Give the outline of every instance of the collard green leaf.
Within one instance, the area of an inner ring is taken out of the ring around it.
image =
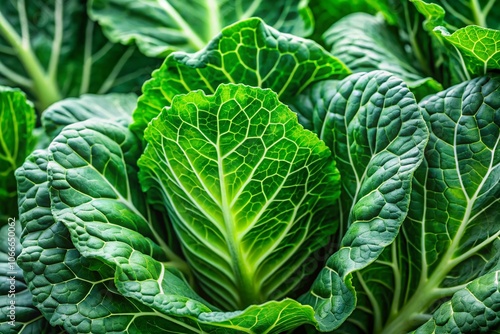
[[[148,0],[133,1],[103,0],[91,0],[90,15],[102,25],[107,35],[112,41],[127,44],[135,42],[144,54],[154,57],[163,57],[172,51],[177,50],[191,52],[200,50],[225,27],[238,21],[254,17],[260,17],[269,25],[280,31],[304,37],[312,33],[313,23],[311,14],[306,1],[300,0],[279,0],[272,2],[254,0],[248,1],[234,0],[194,1],[170,0],[162,0],[158,1]]]
[[[240,85],[220,85],[213,96],[207,96],[200,91],[174,97],[171,107],[166,109],[150,123],[145,133],[148,145],[139,162],[141,183],[156,203],[161,198],[168,209],[186,256],[206,293],[223,308],[233,310],[285,296],[306,276],[304,262],[314,251],[325,245],[327,237],[336,231],[332,205],[339,194],[339,177],[329,150],[313,133],[305,130],[297,123],[296,116],[284,105],[280,103],[272,91]]]
[[[326,30],[334,23],[343,17],[355,12],[364,12],[374,14],[376,13],[376,9],[372,5],[371,1],[361,0],[310,0],[309,5],[314,17],[314,33],[310,38],[322,44],[322,39],[321,37]]]
[[[278,93],[281,100],[285,100],[299,93],[313,82],[329,78],[342,78],[350,72],[342,62],[328,53],[316,43],[287,34],[283,34],[272,28],[267,26],[259,19],[254,18],[238,23],[226,28],[201,51],[193,54],[178,52],[169,55],[159,70],[153,72],[152,79],[144,84],[143,93],[138,102],[138,107],[134,113],[132,128],[142,134],[149,121],[158,115],[164,106],[169,106],[174,96],[199,89],[208,94],[213,94],[219,85],[225,83],[242,83],[256,87],[269,88]]]
[[[145,218],[151,218],[145,211],[144,197],[137,187],[135,162],[138,154],[137,140],[127,128],[111,122],[90,120],[67,126],[48,147],[51,157],[48,165],[52,211],[59,224],[63,224],[69,231],[68,235],[81,258],[94,264],[91,268],[108,275],[96,281],[104,281],[108,291],[84,299],[89,302],[101,297],[108,313],[100,312],[88,314],[88,308],[73,315],[72,323],[77,323],[81,331],[110,332],[108,325],[115,324],[116,329],[129,333],[154,333],[160,331],[186,333],[224,333],[228,331],[241,331],[251,333],[253,329],[265,332],[276,333],[293,328],[298,323],[314,324],[313,310],[292,300],[253,306],[243,311],[222,313],[193,292],[177,268],[185,270],[180,259],[170,252]],[[88,269],[84,266],[80,271],[87,273]],[[69,330],[69,322],[64,322],[65,327]],[[255,323],[256,316],[262,320]],[[136,310],[128,309],[131,304]]]
[[[463,59],[462,62],[465,65],[468,72],[474,74],[485,74],[490,70],[500,70],[500,30],[489,29],[475,26],[468,26],[457,30],[452,34],[443,27],[438,27],[434,29],[440,32],[445,40],[452,44],[460,54]]]
[[[62,133],[53,140],[49,148],[51,159],[48,166],[52,207],[53,213],[57,220],[64,222],[69,229],[76,247],[85,257],[97,257],[111,267],[123,262],[135,251],[144,253],[161,261],[181,261],[170,249],[163,239],[159,230],[155,228],[151,211],[147,205],[138,185],[136,164],[141,152],[137,139],[127,128],[110,121],[90,120],[67,126]]]
[[[429,3],[434,4],[432,8],[433,11],[437,12],[441,11],[438,6],[443,9],[443,17],[449,27],[455,29],[471,25],[494,29],[500,29],[500,12],[498,11],[500,4],[498,0],[453,1],[441,0],[430,0]]]
[[[17,215],[16,202],[16,182],[14,174],[15,169],[20,166],[32,149],[34,145],[33,130],[35,126],[36,118],[35,112],[32,103],[26,100],[25,94],[18,89],[0,86],[0,126],[1,130],[0,135],[0,200],[3,204],[0,210],[0,226],[6,224],[8,217],[13,218]]]
[[[22,240],[23,250],[18,260],[20,266],[24,271],[25,278],[33,297],[33,302],[51,324],[63,326],[71,333],[109,331],[113,329],[126,328],[128,317],[120,314],[126,312],[138,312],[140,308],[119,295],[113,285],[113,277],[108,268],[94,261],[82,257],[72,244],[69,232],[63,224],[54,220],[50,208],[49,186],[47,178],[48,151],[38,150],[31,155],[17,172],[19,188],[20,219],[24,229]]]
[[[481,0],[468,2],[460,1],[451,2],[445,1],[434,1],[430,3],[420,0],[411,0],[415,7],[426,19],[424,23],[427,30],[439,46],[438,53],[443,54],[452,77],[451,82],[456,84],[476,76],[484,75],[490,71],[500,69],[500,52],[498,52],[500,35],[500,22],[498,18],[500,14],[500,3],[495,0],[487,1]]]
[[[382,18],[363,13],[356,13],[344,17],[332,26],[323,36],[327,49],[341,60],[354,72],[366,72],[374,70],[385,70],[403,79],[419,100],[425,96],[442,90],[441,85],[435,80],[422,74],[423,72],[404,49],[397,32],[393,30],[384,22]]]
[[[46,109],[42,116],[42,122],[44,129],[48,136],[52,139],[59,134],[64,127],[71,124],[93,118],[111,120],[122,123],[126,127],[131,121],[131,115],[136,106],[137,95],[132,93],[126,94],[118,94],[101,95],[87,94],[83,95],[78,98],[70,98],[57,102]]]
[[[439,309],[433,313],[433,317],[427,322],[412,333],[419,334],[434,333],[439,334],[451,333],[459,331],[461,333],[491,333],[493,329],[498,329],[500,322],[500,311],[499,272],[495,271],[474,280],[465,287],[454,294],[451,300],[441,305]]]
[[[26,280],[34,297],[33,301],[52,325],[61,325],[70,333],[106,333],[114,331],[128,333],[156,333],[160,330],[178,332],[198,332],[198,326],[193,327],[171,317],[159,316],[150,308],[119,293],[114,283],[116,273],[111,266],[98,259],[83,256],[75,247],[71,239],[71,235],[63,220],[55,220],[51,210],[50,190],[64,194],[72,195],[70,187],[68,191],[56,188],[63,183],[59,180],[54,183],[47,177],[50,171],[49,160],[58,158],[51,156],[50,151],[35,151],[17,172],[19,186],[21,214],[20,218],[24,228],[22,240],[23,250],[18,262],[24,271]],[[120,125],[104,124],[100,123],[102,127],[115,136],[109,139],[110,149],[113,139],[120,140],[128,130]],[[81,158],[75,151],[65,163],[77,162]],[[69,128],[65,135],[69,136],[76,131]],[[93,186],[93,179],[87,179],[88,185]],[[66,138],[63,131],[59,139]],[[70,200],[82,199],[74,196]],[[125,220],[126,211],[121,222]],[[120,181],[130,181],[125,178]],[[107,168],[112,168],[110,163]]]
[[[31,333],[56,333],[57,329],[52,330],[37,308],[32,304],[32,296],[24,280],[22,271],[19,267],[16,262],[17,257],[21,251],[20,239],[21,229],[20,223],[15,218],[11,218],[5,226],[0,229],[0,332],[7,334],[22,333],[26,334]]]
[[[358,276],[367,298],[359,307],[372,315],[378,331],[408,331],[416,328],[432,316],[433,320],[425,328],[436,321],[436,332],[448,331],[453,332],[469,327],[485,332],[489,321],[496,326],[497,311],[490,298],[496,298],[491,289],[496,289],[491,283],[490,272],[496,272],[499,261],[500,231],[498,224],[500,217],[498,206],[500,195],[500,145],[500,80],[496,77],[481,77],[428,97],[420,103],[430,130],[430,138],[425,151],[425,161],[415,173],[409,212],[397,241],[377,261]],[[462,303],[466,303],[470,313],[459,311]],[[469,304],[473,294],[477,297],[476,304]],[[458,311],[449,318],[451,309]],[[450,303],[443,303],[451,297]],[[490,283],[482,285],[477,282]]]
[[[12,0],[3,2],[0,11],[0,84],[22,87],[32,95],[36,105],[42,111],[51,104],[68,96],[75,96],[87,93],[105,93],[111,91],[122,92],[139,91],[142,83],[149,75],[153,68],[159,65],[158,60],[145,58],[134,46],[124,46],[110,43],[103,35],[100,28],[87,18],[84,2],[77,0],[54,0],[46,1]]]
[[[313,306],[316,312],[316,317],[322,330],[332,330],[340,326],[355,308],[356,294],[351,281],[353,273],[370,265],[397,236],[401,224],[407,214],[413,173],[421,162],[428,132],[413,95],[401,80],[382,70],[368,73],[354,74],[339,82],[331,88],[324,84],[319,84],[307,93],[328,97],[322,106],[328,109],[322,111],[323,123],[318,133],[333,150],[342,179],[343,192],[338,203],[341,214],[341,226],[346,232],[341,232],[342,240],[339,248],[329,259],[313,285],[310,292],[302,297],[301,301]],[[327,89],[328,93],[317,93],[314,89]]]

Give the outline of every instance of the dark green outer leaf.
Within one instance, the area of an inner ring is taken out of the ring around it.
[[[103,35],[99,26],[87,18],[84,2],[78,0],[5,0],[0,7],[0,84],[21,87],[29,93],[41,113],[50,104],[69,96],[76,96],[86,93],[129,92],[133,91],[138,92],[143,82],[148,78],[151,71],[159,65],[159,60],[145,57],[133,46],[124,46],[109,42]]]
[[[50,208],[50,201],[47,177],[47,151],[40,150],[33,152],[16,174],[19,186],[20,219],[24,230],[22,237],[23,250],[17,261],[23,270],[26,281],[33,296],[33,303],[37,307],[53,326],[65,326],[69,333],[107,332],[125,322],[130,317],[119,313],[138,312],[141,308],[128,301],[116,293],[109,270],[106,266],[85,258],[76,250],[71,242],[69,232],[63,224],[54,220]]]
[[[161,261],[167,260],[166,253],[169,248],[165,245],[158,245],[160,238],[149,220],[151,214],[143,196],[139,190],[136,161],[140,155],[138,140],[127,128],[113,122],[94,120],[76,123],[67,127],[54,139],[49,147],[51,158],[48,168],[51,196],[52,210],[55,217],[66,224],[72,235],[74,244],[84,257],[100,255],[99,259],[112,267],[128,257],[127,253],[136,250],[156,258]],[[109,237],[116,242],[103,243],[100,239]],[[131,248],[126,248],[128,243]]]
[[[214,0],[210,1],[194,0],[187,1],[179,0],[162,0],[158,1],[148,0],[91,0],[89,6],[90,15],[102,25],[107,35],[112,41],[127,44],[135,42],[144,54],[154,57],[163,57],[175,50],[191,52],[200,50],[225,27],[238,21],[247,19],[251,17],[260,17],[269,25],[283,32],[305,37],[311,33],[313,24],[311,14],[306,1],[302,0],[277,0],[272,2],[256,0]]]
[[[315,308],[317,319],[322,330],[332,330],[342,324],[355,308],[356,295],[351,282],[353,272],[363,269],[377,259],[387,245],[393,242],[408,211],[412,174],[421,162],[428,133],[423,119],[413,96],[404,83],[386,72],[376,71],[365,74],[354,74],[336,84],[335,93],[329,103],[321,134],[324,139],[333,149],[342,178],[344,192],[339,202],[343,219],[342,224],[347,230],[342,240],[340,249],[332,255],[316,280],[310,292],[301,299]],[[320,85],[320,89],[327,89],[325,85]]]
[[[0,229],[0,332],[5,334],[28,333],[36,334],[45,332],[45,328],[50,327],[39,311],[32,303],[32,296],[28,289],[23,277],[23,273],[16,262],[17,257],[21,251],[20,239],[21,229],[20,223],[13,218],[11,218],[6,226]]]
[[[441,247],[435,249],[427,255],[431,273],[437,264],[436,260],[448,252],[448,247],[454,245],[453,257],[461,257],[471,245],[476,245],[482,239],[486,240],[496,233],[500,233],[493,216],[488,216],[488,209],[493,209],[500,200],[500,79],[496,77],[481,77],[456,86],[424,100],[421,104],[428,116],[431,133],[429,144],[426,150],[427,171],[425,195],[427,203],[426,231],[431,231],[440,239],[447,242],[440,243]],[[446,234],[442,229],[443,223],[447,228]],[[418,220],[420,215],[411,217]],[[433,238],[431,233],[427,238]]]
[[[205,49],[193,54],[177,52],[170,55],[159,70],[153,72],[152,79],[143,86],[143,95],[139,98],[138,107],[134,113],[132,128],[141,135],[150,120],[157,116],[164,106],[169,106],[174,96],[178,94],[184,94],[201,88],[206,94],[212,94],[221,83],[242,83],[256,87],[269,88],[276,92],[282,101],[289,99],[302,91],[313,82],[329,78],[342,78],[350,72],[337,58],[332,56],[316,43],[283,33],[265,25],[260,19],[249,19],[225,28]]]
[[[42,116],[42,124],[47,135],[52,139],[59,134],[64,127],[71,124],[93,118],[112,120],[122,123],[126,126],[130,123],[132,113],[136,106],[137,95],[132,93],[126,94],[118,94],[101,95],[86,94],[76,98],[69,98],[55,103],[45,110]]]
[[[328,29],[323,36],[327,49],[341,60],[354,72],[366,72],[374,70],[385,70],[403,79],[419,100],[425,96],[442,90],[442,86],[435,80],[422,74],[422,71],[405,50],[397,32],[389,27],[382,18],[363,13],[355,13],[341,19]]]
[[[456,86],[425,99],[420,103],[430,130],[430,138],[425,151],[425,161],[415,172],[409,213],[402,227],[402,231],[391,250],[386,252],[359,276],[369,300],[358,305],[359,309],[372,314],[377,332],[412,331],[432,315],[442,324],[445,316],[433,313],[439,305],[456,293],[455,301],[441,309],[458,308],[459,295],[468,295],[466,285],[497,268],[499,256],[500,238],[498,202],[500,197],[500,152],[499,148],[500,126],[500,80],[496,77],[482,77]],[[495,308],[479,298],[471,314],[457,313],[453,316],[459,323],[475,326],[483,321],[479,305],[484,304],[484,308]],[[482,289],[474,288],[473,295],[483,296],[496,287],[484,285]],[[487,318],[494,322],[496,316],[492,311],[488,311]]]
[[[463,289],[454,294],[451,300],[443,304],[438,310],[434,312],[433,317],[427,322],[412,333],[419,334],[425,334],[430,333],[443,334],[459,332],[460,333],[491,333],[495,329],[499,329],[500,321],[500,300],[499,271],[494,271],[475,280],[470,283]]]
[[[151,122],[144,135],[148,145],[139,162],[141,184],[145,190],[151,190],[150,196],[157,202],[160,197],[167,207],[187,258],[200,278],[200,283],[208,295],[226,309],[236,309],[287,296],[303,278],[304,261],[315,251],[326,244],[328,236],[334,233],[336,226],[333,215],[333,204],[339,194],[338,174],[328,149],[313,133],[306,131],[297,123],[295,115],[277,100],[276,93],[246,85],[220,85],[213,96],[207,96],[201,91],[175,97],[171,106]]]
[[[144,197],[138,189],[135,163],[138,153],[138,141],[127,128],[111,122],[90,120],[66,127],[48,148],[52,158],[48,165],[52,210],[59,223],[68,229],[75,253],[80,255],[80,260],[92,264],[79,268],[80,275],[101,274],[102,278],[88,278],[85,285],[95,284],[100,290],[93,289],[85,301],[78,304],[77,313],[69,295],[60,298],[68,304],[62,311],[72,311],[71,317],[60,315],[67,329],[73,331],[99,333],[106,333],[112,330],[130,333],[154,333],[161,331],[179,333],[220,333],[237,332],[258,333],[262,332],[277,333],[288,330],[300,323],[315,324],[312,308],[291,300],[252,306],[243,311],[222,313],[206,302],[192,291],[181,274],[172,267],[182,268],[182,262],[173,256],[144,219]],[[103,309],[94,310],[98,304],[103,304]],[[77,329],[70,327],[70,323],[79,325]],[[175,261],[166,262],[167,256]]]
[[[17,172],[19,185],[21,214],[20,218],[24,228],[22,253],[19,257],[19,265],[23,268],[28,285],[34,297],[33,301],[52,325],[62,325],[69,333],[108,333],[113,331],[127,333],[155,333],[159,330],[183,333],[197,330],[197,326],[193,327],[170,317],[160,316],[150,308],[119,293],[114,283],[115,273],[111,267],[93,259],[82,256],[72,243],[70,233],[63,222],[54,220],[50,207],[49,185],[47,171],[49,151],[35,151]],[[124,138],[117,134],[128,131],[125,127],[110,124],[103,124],[108,132],[117,135],[114,139]],[[65,162],[78,161],[76,154]],[[85,180],[91,184],[93,180]]]

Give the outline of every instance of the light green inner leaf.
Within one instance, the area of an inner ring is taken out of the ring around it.
[[[308,256],[327,242],[327,237],[336,230],[332,205],[339,194],[338,174],[328,149],[314,134],[303,129],[297,122],[296,116],[277,100],[276,94],[270,91],[241,85],[221,85],[212,97],[200,91],[175,97],[171,107],[164,109],[160,115],[152,121],[145,134],[148,145],[139,162],[141,183],[153,199],[161,198],[167,207],[187,258],[205,290],[217,303],[227,309],[235,309],[288,295],[307,273],[303,265]]]

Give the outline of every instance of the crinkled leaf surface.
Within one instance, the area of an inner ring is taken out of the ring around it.
[[[35,126],[36,118],[35,112],[32,103],[26,100],[25,94],[19,89],[11,88],[0,86],[0,126],[1,130],[0,135],[0,201],[2,201],[2,207],[0,210],[0,226],[6,224],[8,217],[14,218],[17,214],[16,203],[16,182],[14,174],[15,169],[20,166],[33,148],[34,144],[34,139],[32,134]]]
[[[36,105],[42,111],[51,104],[68,96],[75,96],[87,93],[97,93],[102,94],[110,91],[123,92],[139,91],[142,84],[154,68],[159,65],[159,60],[146,58],[133,46],[124,46],[109,42],[103,35],[100,28],[88,19],[84,2],[77,0],[7,0],[0,7],[0,84],[22,87],[31,94]]]
[[[126,94],[115,94],[100,95],[86,94],[76,98],[68,98],[52,105],[43,112],[42,119],[42,125],[47,135],[52,139],[59,134],[64,127],[71,124],[93,118],[105,119],[123,123],[126,127],[130,123],[132,113],[136,106],[137,95],[132,93]]]
[[[428,322],[417,329],[414,333],[416,334],[437,333],[442,334],[456,332],[457,330],[461,333],[473,333],[477,332],[484,333],[492,332],[492,330],[497,329],[500,323],[500,314],[499,271],[495,271],[474,280],[463,289],[454,294],[451,300],[441,305],[439,309],[434,312],[433,316]]]
[[[200,91],[174,97],[171,108],[165,108],[160,115],[151,122],[144,135],[148,145],[139,162],[141,184],[156,202],[160,197],[167,206],[185,253],[206,293],[226,309],[236,309],[285,296],[308,274],[302,264],[313,252],[323,246],[336,228],[332,207],[339,194],[339,176],[327,147],[312,133],[303,129],[297,122],[296,116],[284,105],[279,102],[276,94],[269,90],[231,84],[220,86],[212,97]]]
[[[134,41],[145,55],[156,57],[163,57],[174,50],[190,52],[200,50],[225,27],[238,21],[254,17],[260,17],[269,25],[280,31],[304,37],[312,33],[313,23],[311,14],[306,1],[300,0],[278,0],[273,2],[256,0],[243,1],[239,0],[214,0],[210,1],[194,0],[189,1],[177,0],[141,0],[137,1],[109,0],[92,0],[89,7],[91,16],[103,26],[106,34],[112,41],[128,44]]]
[[[169,260],[182,262],[170,249],[161,235],[161,231],[153,223],[153,214],[147,205],[138,185],[136,161],[140,155],[138,140],[127,128],[111,121],[90,120],[69,125],[54,139],[49,147],[51,158],[48,168],[51,194],[52,210],[56,219],[63,222],[69,229],[76,248],[86,257],[96,258],[112,267],[127,262],[134,252],[142,253],[161,261]]]
[[[200,89],[211,95],[221,83],[242,83],[256,87],[269,88],[278,93],[281,100],[285,100],[299,93],[313,82],[329,78],[342,78],[350,72],[342,62],[328,53],[316,43],[290,35],[281,33],[265,24],[259,19],[254,18],[236,24],[226,28],[202,50],[193,54],[177,52],[170,55],[159,70],[155,71],[151,80],[144,85],[143,93],[138,102],[138,107],[134,113],[134,123],[131,127],[142,134],[151,119],[157,116],[163,107],[169,106],[174,96]]]
[[[329,259],[308,293],[300,300],[313,306],[316,312],[315,316],[322,330],[332,330],[342,324],[355,308],[356,294],[351,282],[353,273],[370,265],[396,237],[408,211],[412,174],[421,162],[428,132],[413,95],[401,80],[384,71],[374,71],[369,73],[354,74],[331,86],[322,83],[312,87],[306,94],[325,97],[325,102],[319,104],[319,113],[314,113],[324,121],[316,131],[333,150],[342,179],[343,192],[338,203],[341,214],[341,226],[345,231],[340,233],[342,237],[340,247]],[[317,89],[327,91],[317,93]]]
[[[49,151],[38,150],[31,155],[17,172],[19,188],[20,219],[24,229],[22,240],[23,249],[19,259],[19,265],[24,271],[25,278],[33,297],[33,303],[53,326],[61,325],[70,333],[104,333],[115,331],[130,333],[141,333],[156,332],[160,329],[185,330],[185,325],[157,318],[152,309],[126,298],[117,292],[114,282],[114,273],[111,268],[99,261],[82,256],[72,243],[70,233],[63,223],[54,219],[50,209],[51,203],[47,170]]]
[[[137,139],[123,126],[113,123],[86,121],[67,127],[52,143],[48,151],[35,151],[17,173],[20,194],[21,220],[24,224],[23,251],[19,258],[36,305],[52,325],[62,325],[69,333],[106,333],[114,331],[129,333],[153,333],[158,331],[199,332],[199,325],[166,314],[160,315],[149,307],[122,294],[115,285],[118,263],[129,264],[126,258],[131,246],[136,246],[131,261],[141,256],[141,247],[162,253],[151,240],[150,226],[145,226],[141,212],[147,208],[139,193],[128,192],[133,199],[107,206],[101,205],[107,198],[96,198],[90,204],[82,200],[98,193],[111,195],[113,180],[120,181],[120,192],[136,185],[134,165],[125,165],[137,159]],[[67,167],[67,175],[73,176],[70,166],[89,172],[93,166],[97,171],[104,167],[104,176],[90,172],[89,177],[83,181],[72,178],[73,184],[65,183],[66,179],[57,175],[61,169]],[[167,272],[164,276],[171,288],[181,293],[186,291],[186,285],[180,275]],[[91,216],[87,229],[90,233],[80,241],[71,228],[77,223]],[[104,242],[108,244],[109,253],[104,253],[99,257],[95,249]],[[85,158],[89,158],[90,148],[95,155],[90,168],[84,169]],[[174,301],[176,315],[182,313],[182,299]],[[88,145],[84,145],[85,136],[78,136],[80,131],[90,136]],[[99,217],[111,219],[107,224],[98,225]],[[96,182],[105,179],[112,183],[99,187]],[[149,257],[145,266],[158,263]],[[122,233],[116,232],[116,226],[122,224]],[[75,213],[66,204],[74,205]],[[135,276],[140,276],[139,264]],[[121,153],[121,160],[114,155]],[[77,197],[75,187],[80,191]],[[138,227],[142,234],[138,237]]]
[[[467,69],[469,73],[476,74],[485,74],[490,70],[500,70],[500,30],[489,29],[475,26],[468,26],[457,30],[451,34],[443,27],[437,27],[436,30],[440,32],[445,40],[449,42],[460,51]]]
[[[487,1],[483,0],[473,1],[456,1],[452,2],[444,1],[434,1],[430,3],[420,0],[411,0],[415,7],[426,19],[424,23],[427,30],[436,39],[441,40],[440,52],[445,54],[446,61],[449,65],[452,73],[452,83],[462,82],[472,77],[486,74],[488,71],[500,69],[500,53],[499,48],[500,30],[500,3],[496,0]]]
[[[254,305],[243,311],[222,313],[194,293],[174,265],[184,270],[182,261],[169,251],[153,230],[156,226],[144,218],[152,218],[137,184],[135,163],[138,157],[138,140],[127,128],[113,122],[89,120],[68,126],[55,138],[47,151],[35,151],[17,173],[20,194],[21,220],[24,224],[23,251],[19,258],[36,305],[52,325],[62,325],[69,333],[101,333],[115,331],[127,333],[153,333],[162,332],[195,333],[260,332],[279,333],[304,323],[315,324],[312,308],[289,299],[259,306]]]
[[[441,85],[435,80],[422,74],[423,72],[403,48],[396,31],[390,29],[382,18],[363,13],[356,13],[344,17],[328,29],[323,36],[327,49],[341,60],[354,72],[366,72],[374,70],[385,70],[403,79],[418,99],[441,90]]]
[[[360,293],[359,310],[368,313],[376,331],[384,332],[407,331],[415,329],[432,315],[432,320],[419,331],[423,333],[464,331],[468,328],[487,332],[497,326],[500,312],[496,304],[498,283],[495,279],[499,261],[500,233],[499,222],[500,176],[500,82],[498,78],[481,77],[428,97],[421,103],[430,131],[430,138],[425,151],[425,160],[415,173],[409,213],[402,227],[402,231],[394,244],[373,264],[356,277],[365,290]],[[471,298],[478,298],[472,304]]]
[[[10,223],[0,229],[0,311],[0,331],[6,334],[25,333],[56,333],[58,329],[53,329],[43,317],[40,312],[32,303],[32,296],[24,280],[22,271],[19,267],[16,262],[17,257],[21,251],[20,237],[21,231],[21,227],[19,222],[13,218],[8,221]]]

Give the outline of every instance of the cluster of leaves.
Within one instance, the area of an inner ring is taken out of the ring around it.
[[[67,0],[8,0],[0,9],[0,175],[1,225],[17,217],[16,237],[10,224],[0,229],[0,328],[2,333],[241,333],[324,332],[346,333],[463,333],[492,332],[500,328],[500,209],[500,49],[500,3],[495,0],[456,1],[380,0],[179,1]]]

